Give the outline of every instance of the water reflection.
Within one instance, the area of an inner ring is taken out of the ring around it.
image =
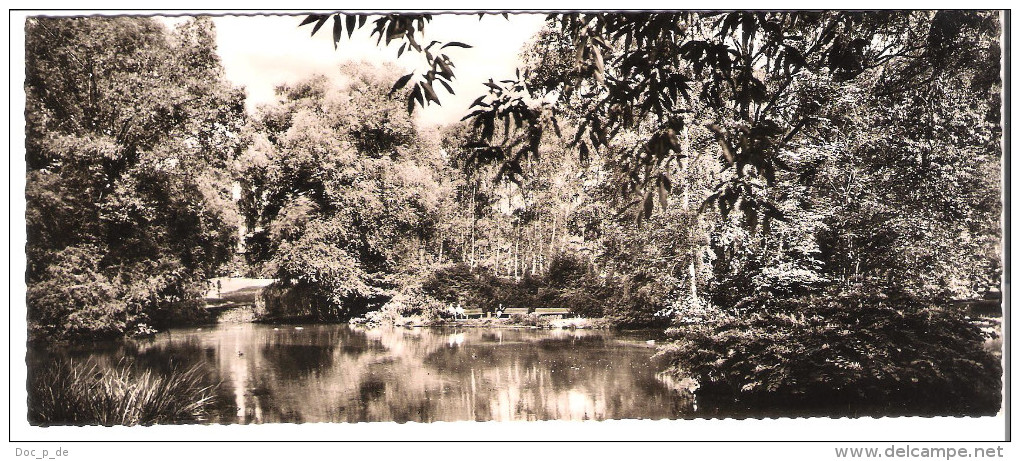
[[[210,379],[220,382],[218,406],[212,420],[223,423],[410,421],[571,420],[641,418],[675,418],[692,414],[691,402],[654,377],[657,370],[649,359],[654,350],[636,341],[624,341],[610,333],[593,331],[480,329],[357,329],[342,325],[281,326],[244,324],[200,329],[178,329],[144,340],[90,354],[111,362],[127,355],[154,368],[172,362],[188,366],[198,363],[209,369]]]

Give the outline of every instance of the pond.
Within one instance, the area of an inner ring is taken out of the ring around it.
[[[651,359],[656,349],[647,342],[655,333],[617,333],[605,331],[474,328],[404,328],[364,329],[342,325],[223,324],[211,327],[174,329],[153,337],[75,351],[64,350],[33,354],[29,361],[42,367],[54,352],[108,364],[126,358],[157,369],[172,362],[185,367],[200,365],[218,385],[216,403],[208,422],[225,424],[320,422],[405,421],[472,421],[654,419],[694,417],[692,399],[656,376],[661,366]]]

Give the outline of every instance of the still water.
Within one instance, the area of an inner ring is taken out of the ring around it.
[[[652,419],[692,417],[692,400],[655,377],[660,366],[653,362],[654,347],[646,343],[647,335],[627,335],[602,331],[465,328],[363,329],[342,325],[294,325],[228,324],[204,328],[175,329],[152,337],[84,353],[109,364],[124,356],[156,368],[171,362],[188,367],[198,364],[206,370],[212,382],[219,382],[217,402],[210,423],[235,423],[405,421],[465,421]]]

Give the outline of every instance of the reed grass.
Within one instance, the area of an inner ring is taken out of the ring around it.
[[[182,370],[173,366],[164,376],[149,369],[142,369],[129,360],[120,360],[112,366],[103,366],[92,359],[83,361],[61,360],[45,368],[29,375],[29,421],[38,425],[146,425],[203,421],[207,416],[207,411],[214,398],[214,385],[208,385],[203,372],[196,366]]]

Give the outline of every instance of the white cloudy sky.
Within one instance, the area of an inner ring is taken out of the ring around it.
[[[338,50],[334,50],[331,38],[331,22],[324,26],[314,37],[310,36],[311,26],[298,27],[302,16],[223,16],[214,18],[217,31],[218,50],[228,79],[246,88],[249,100],[249,107],[274,100],[273,88],[280,83],[291,83],[317,73],[336,76],[340,64],[349,61],[393,62],[409,71],[414,70],[423,58],[413,53],[405,53],[398,61],[396,55],[399,44],[378,47],[370,36],[371,22],[354,34],[353,40],[343,39]],[[509,20],[499,16],[487,16],[446,14],[436,16],[426,27],[427,40],[468,42],[474,48],[467,49],[451,47],[445,50],[456,65],[455,96],[440,94],[444,106],[432,105],[419,113],[419,123],[425,126],[459,120],[466,113],[469,103],[486,91],[481,82],[493,78],[498,79],[512,76],[518,62],[518,53],[527,40],[542,27],[544,15],[523,14],[509,15]]]

